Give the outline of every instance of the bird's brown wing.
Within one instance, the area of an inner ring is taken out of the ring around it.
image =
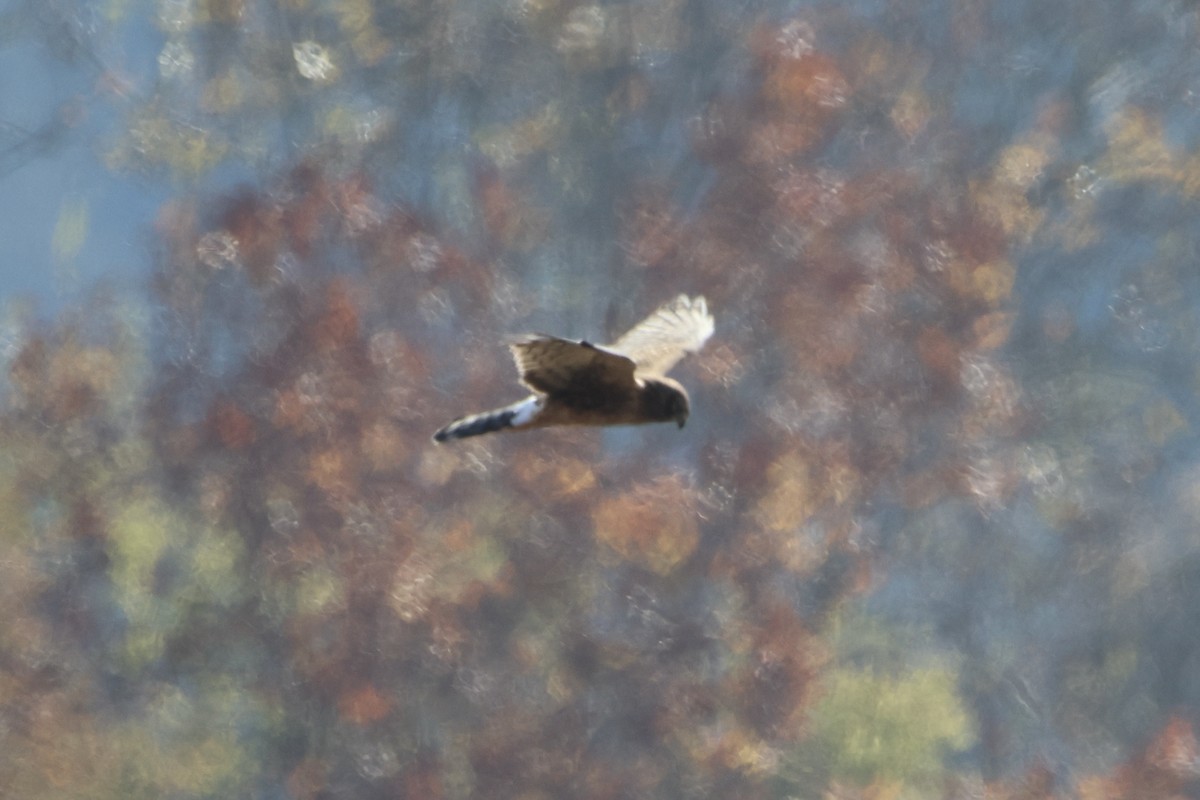
[[[573,395],[612,390],[629,391],[635,387],[634,371],[636,367],[634,361],[624,355],[588,343],[538,334],[521,337],[509,344],[523,383],[532,390],[548,394]]]
[[[641,373],[664,375],[688,353],[698,351],[714,332],[714,321],[708,311],[705,298],[682,295],[663,305],[607,348],[629,357]]]

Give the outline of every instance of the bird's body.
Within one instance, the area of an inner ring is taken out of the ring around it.
[[[546,335],[527,335],[509,345],[523,382],[534,394],[511,405],[458,419],[438,431],[433,438],[439,442],[493,432],[563,425],[609,426],[675,421],[682,428],[691,410],[687,393],[680,384],[664,374],[688,352],[697,351],[713,333],[713,322],[703,297],[692,299],[682,295],[656,311],[607,348]]]

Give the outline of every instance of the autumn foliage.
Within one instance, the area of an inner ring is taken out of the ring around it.
[[[0,601],[0,783],[20,797],[559,798],[1184,798],[1200,786],[1194,620],[1196,485],[1187,390],[1164,390],[1145,363],[1194,377],[1191,245],[1164,232],[1159,259],[1103,303],[1075,276],[1039,295],[1038,261],[1085,251],[1122,220],[1096,201],[1097,181],[1155,191],[1190,210],[1198,161],[1166,134],[1157,112],[1110,100],[1089,175],[1062,159],[1072,113],[1054,98],[986,148],[954,113],[944,75],[990,40],[987,13],[968,2],[949,21],[950,53],[837,7],[705,21],[704,3],[505,3],[487,11],[459,3],[291,3],[274,10],[338,42],[283,42],[256,2],[163,3],[163,78],[193,81],[133,108],[108,156],[113,169],[192,182],[230,161],[260,167],[243,186],[190,183],[162,206],[152,227],[156,264],[145,292],[104,291],[50,319],[11,313],[0,424]],[[503,337],[532,329],[602,340],[681,290],[706,297],[718,324],[708,348],[679,367],[694,407],[687,429],[549,430],[434,446],[429,435],[455,415],[519,397]],[[292,115],[305,147],[265,153],[261,118]],[[1086,354],[1088,331],[1140,365],[1110,370]],[[453,151],[424,127],[452,129]]]

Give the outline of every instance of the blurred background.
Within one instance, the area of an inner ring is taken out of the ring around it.
[[[1200,798],[1200,453],[1200,269],[1200,14],[1194,2],[1062,0],[625,0],[0,0],[0,784],[11,798],[598,798]],[[503,337],[532,330],[605,342],[680,292],[707,296],[717,334],[675,372],[693,395],[688,427],[543,431],[434,446],[429,435],[452,417],[521,397]]]

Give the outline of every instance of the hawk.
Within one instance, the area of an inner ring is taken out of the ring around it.
[[[688,353],[698,351],[715,330],[704,298],[682,295],[662,306],[608,347],[541,334],[522,336],[509,345],[522,381],[534,394],[511,405],[457,419],[433,434],[437,443],[504,430],[520,430],[558,425],[622,425],[675,421],[682,429],[690,411],[689,398],[682,385],[664,375]]]

